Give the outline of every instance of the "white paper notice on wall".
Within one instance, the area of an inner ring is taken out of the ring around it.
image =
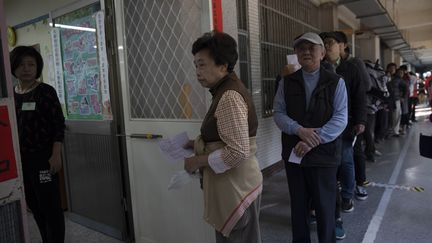
[[[291,55],[287,55],[287,64],[290,64],[295,65],[295,69],[296,71],[300,69],[301,67],[301,66],[298,61],[297,55],[295,54],[289,54]]]

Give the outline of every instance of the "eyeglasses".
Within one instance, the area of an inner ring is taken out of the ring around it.
[[[300,52],[304,52],[308,51],[310,52],[314,52],[318,50],[319,50],[320,46],[319,45],[309,44],[303,44],[305,45],[301,45],[295,48],[296,51]]]
[[[337,41],[331,38],[327,38],[329,39],[326,39],[323,41],[325,46],[330,47],[337,43]]]

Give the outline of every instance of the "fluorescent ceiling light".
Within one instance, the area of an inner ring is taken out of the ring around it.
[[[59,24],[55,24],[54,28],[55,27],[56,27],[68,29],[80,30],[83,31],[96,32],[96,29],[95,28],[91,28],[85,27],[75,26]],[[52,27],[54,25],[51,23],[48,24]]]

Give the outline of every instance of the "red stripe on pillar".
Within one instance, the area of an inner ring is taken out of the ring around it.
[[[222,0],[212,0],[213,21],[213,27],[215,31],[223,32],[223,25],[222,6]]]

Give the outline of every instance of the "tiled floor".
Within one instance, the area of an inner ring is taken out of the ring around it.
[[[412,243],[423,243],[432,242],[432,207],[432,160],[420,156],[418,148],[419,133],[432,134],[432,123],[422,117],[418,123],[414,124],[407,134],[398,138],[391,138],[377,145],[377,149],[384,154],[374,163],[367,163],[366,172],[368,181],[385,184],[393,184],[407,186],[416,186],[425,188],[425,192],[417,192],[400,189],[385,188],[376,186],[367,188],[369,195],[368,199],[364,201],[355,200],[354,204],[355,210],[351,213],[342,213],[347,237],[339,242],[352,243],[362,242],[367,243]],[[285,171],[281,171],[264,182],[264,190],[262,198],[260,218],[262,238],[263,243],[282,243],[291,242],[291,227],[289,193],[286,178]],[[312,242],[318,242],[316,234],[316,225],[311,225],[311,232]]]
[[[121,243],[123,242],[111,237],[95,231],[76,223],[68,219],[67,214],[65,214],[66,233],[65,236],[65,243]],[[28,220],[30,240],[31,243],[42,243],[41,238],[35,222],[32,215],[28,213]]]

